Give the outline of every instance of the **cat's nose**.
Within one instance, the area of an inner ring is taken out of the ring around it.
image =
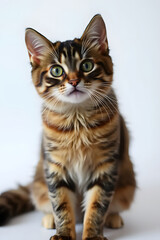
[[[68,83],[75,87],[77,86],[80,81],[79,79],[72,79],[68,81]]]

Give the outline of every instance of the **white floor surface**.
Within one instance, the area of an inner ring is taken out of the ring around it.
[[[123,228],[118,230],[104,229],[104,235],[110,240],[144,240],[142,239],[149,240],[160,240],[160,215],[159,206],[160,200],[159,189],[155,187],[147,187],[149,188],[138,189],[134,203],[129,211],[125,212],[122,214],[125,224]],[[8,240],[10,239],[15,240],[48,240],[55,232],[55,230],[48,230],[44,229],[41,225],[41,221],[43,214],[39,212],[33,212],[15,218],[10,221],[6,226],[0,228],[0,240]],[[82,232],[82,224],[77,224],[76,227],[77,236],[77,240],[81,240]]]

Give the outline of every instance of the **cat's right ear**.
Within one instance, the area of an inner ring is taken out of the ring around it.
[[[33,29],[31,28],[27,28],[25,34],[25,40],[28,51],[29,56],[31,64],[34,66],[36,65],[40,65],[41,60],[45,57],[47,53],[51,51],[51,44],[49,40],[39,33]]]

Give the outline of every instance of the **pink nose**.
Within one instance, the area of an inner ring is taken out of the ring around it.
[[[69,83],[73,86],[76,87],[80,81],[79,79],[72,79],[67,82]]]

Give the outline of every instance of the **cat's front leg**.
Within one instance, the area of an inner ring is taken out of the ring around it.
[[[83,240],[106,240],[108,239],[103,236],[103,228],[107,213],[114,191],[117,179],[117,168],[115,162],[110,161],[112,162],[105,163],[107,162],[104,162],[104,167],[101,163],[93,174],[93,176],[92,181],[89,183],[85,197],[84,204],[85,210],[84,221]]]
[[[49,240],[75,240],[75,221],[74,204],[75,196],[74,191],[75,193],[75,187],[74,183],[71,179],[67,174],[67,170],[60,164],[57,164],[59,163],[50,159],[52,158],[47,158],[49,159],[45,159],[45,169],[46,179],[48,186],[49,191],[49,195],[53,208],[53,213],[55,221],[56,229],[56,235],[52,236]]]

